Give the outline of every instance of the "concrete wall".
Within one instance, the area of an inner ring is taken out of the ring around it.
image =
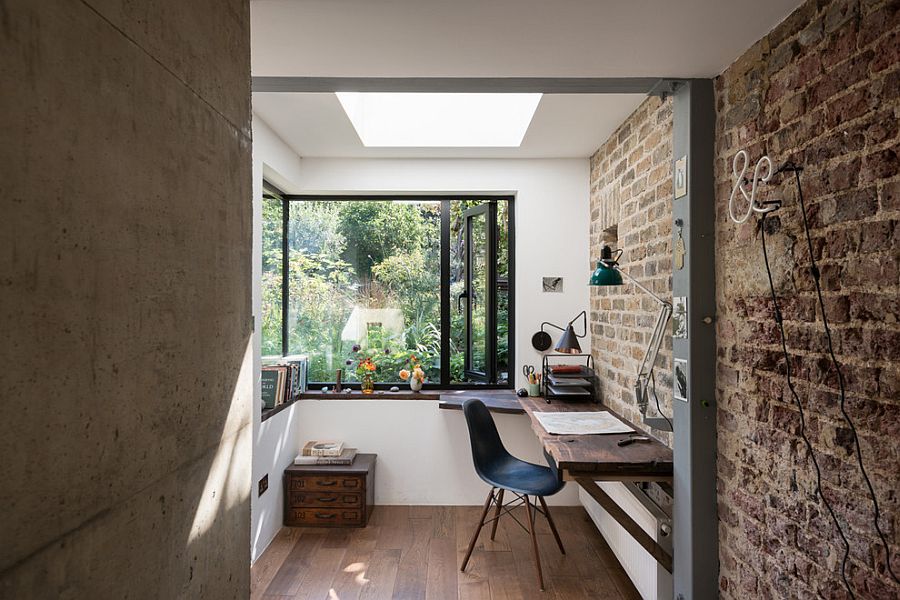
[[[250,267],[251,215],[249,73],[249,4],[247,0],[137,3],[108,0],[7,0],[0,5],[0,132],[0,204],[0,331],[4,332],[0,378],[0,507],[0,596],[10,598],[243,598],[249,594],[249,509],[251,424]]]

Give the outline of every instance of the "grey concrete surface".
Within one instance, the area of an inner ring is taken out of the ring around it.
[[[3,338],[0,377],[0,598],[241,598],[249,593],[249,523],[251,388],[250,357],[251,219],[249,69],[249,1],[0,0],[0,332]]]

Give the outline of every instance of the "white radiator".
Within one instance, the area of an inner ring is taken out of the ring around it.
[[[670,600],[673,596],[673,586],[672,575],[658,564],[656,560],[645,550],[592,498],[583,489],[579,489],[580,500],[644,600]],[[637,523],[655,540],[670,553],[672,553],[671,534],[666,535],[661,531],[661,526],[671,533],[671,522],[666,514],[635,485],[618,482],[598,482],[601,488]]]

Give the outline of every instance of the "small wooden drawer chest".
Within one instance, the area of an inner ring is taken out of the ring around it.
[[[326,465],[290,465],[284,473],[285,506],[283,523],[287,526],[353,527],[365,527],[374,505],[374,482],[376,454],[358,454],[351,466]]]

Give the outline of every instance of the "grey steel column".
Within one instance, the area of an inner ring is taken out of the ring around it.
[[[716,488],[716,413],[715,390],[716,358],[715,315],[716,310],[714,240],[715,221],[714,174],[715,110],[712,80],[695,79],[678,83],[673,95],[673,161],[687,156],[686,194],[673,200],[673,250],[678,236],[676,220],[680,219],[686,251],[682,269],[673,268],[673,296],[687,296],[688,323],[687,338],[673,340],[673,357],[687,360],[687,401],[673,399],[674,432],[674,593],[677,600],[702,600],[718,598],[718,539]]]

